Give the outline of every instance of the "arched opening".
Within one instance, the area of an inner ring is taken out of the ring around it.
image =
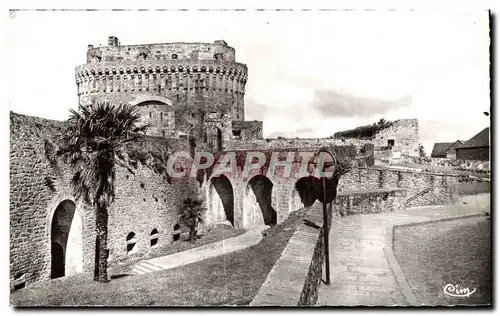
[[[127,253],[129,254],[133,254],[137,249],[136,245],[137,241],[134,232],[130,232],[127,236],[126,240],[127,246]]]
[[[220,175],[220,176],[212,178],[210,182],[211,186],[210,185],[212,197],[211,213],[208,216],[210,221],[215,222],[222,221],[226,219],[234,226],[234,195],[232,186],[230,181],[225,175]]]
[[[258,224],[260,220],[255,212],[260,210],[264,224],[267,225],[277,225],[277,213],[272,204],[272,194],[273,184],[270,179],[263,175],[258,175],[251,178],[247,185],[245,192],[245,196],[244,207],[246,207],[245,216],[254,216],[253,220],[249,220],[255,224]]]
[[[307,176],[309,177],[304,177],[299,179],[295,184],[295,189],[298,193],[301,201],[304,207],[307,207],[313,205],[316,199],[315,188],[315,183],[316,179],[311,176]]]
[[[26,278],[25,280],[26,275],[23,273],[17,273],[14,277],[13,283],[13,287],[14,291],[16,291],[20,289],[25,288],[26,284]]]
[[[57,207],[53,215],[51,223],[51,278],[57,278],[82,272],[82,228],[81,217],[75,216],[76,204],[69,200],[63,200]]]
[[[158,246],[159,234],[158,230],[156,228],[152,230],[150,236],[150,245],[151,247],[155,247]]]
[[[181,233],[180,229],[180,225],[177,223],[176,225],[175,223],[173,237],[173,241],[177,241],[180,240]]]

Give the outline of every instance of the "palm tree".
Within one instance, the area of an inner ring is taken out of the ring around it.
[[[202,215],[205,210],[202,199],[192,198],[186,198],[183,202],[183,206],[180,211],[180,218],[183,223],[190,229],[189,236],[189,240],[194,243],[196,239],[196,229],[199,223],[203,223]]]
[[[108,282],[107,265],[108,251],[107,246],[108,224],[108,208],[115,195],[115,171],[116,165],[121,165],[131,170],[124,158],[125,144],[137,138],[139,132],[144,132],[147,126],[137,126],[140,120],[140,116],[134,106],[126,105],[113,106],[108,103],[99,103],[81,107],[79,113],[71,109],[67,127],[61,138],[61,146],[57,153],[65,162],[70,164],[73,170],[72,185],[75,197],[94,207],[96,220],[96,266],[94,270],[94,281]]]

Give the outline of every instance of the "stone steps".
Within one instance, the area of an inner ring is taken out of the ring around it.
[[[162,266],[145,261],[141,261],[136,265],[134,267],[131,271],[135,274],[142,274],[158,271],[165,269]]]

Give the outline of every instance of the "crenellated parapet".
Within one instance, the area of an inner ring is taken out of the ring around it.
[[[180,60],[167,63],[159,61],[138,63],[107,63],[87,64],[76,67],[76,74],[75,79],[78,86],[78,95],[88,93],[121,91],[125,92],[138,91],[146,91],[179,90],[208,89],[240,94],[245,94],[245,86],[248,79],[246,65],[238,63],[224,63],[215,61],[193,62],[192,63]]]

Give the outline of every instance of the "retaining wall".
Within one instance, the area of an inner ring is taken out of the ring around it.
[[[352,191],[354,192],[345,191],[338,194],[335,201],[336,209],[342,216],[349,215],[365,214],[389,212],[405,208],[405,202],[407,197],[407,193],[405,189],[378,189],[374,190]]]
[[[318,289],[322,276],[322,270],[324,259],[324,236],[322,230],[307,225],[302,223],[297,229],[278,260],[264,282],[258,293],[250,304],[250,306],[310,306],[315,305],[318,297]],[[323,225],[323,220],[322,203],[316,202],[307,214],[305,218],[321,228]],[[329,221],[327,227],[328,233],[331,226],[332,212],[332,208],[330,205],[329,210]]]

